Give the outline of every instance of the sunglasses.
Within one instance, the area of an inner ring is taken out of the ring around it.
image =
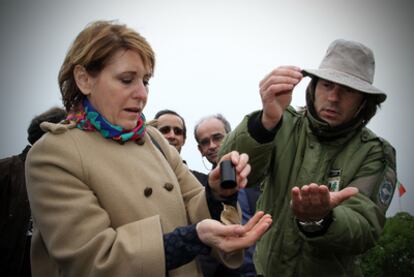
[[[166,126],[162,126],[164,127],[159,128],[159,130],[163,135],[167,134],[171,132],[171,128],[172,129],[175,135],[180,136],[178,135],[183,135],[184,132],[183,129],[182,129],[178,127]]]

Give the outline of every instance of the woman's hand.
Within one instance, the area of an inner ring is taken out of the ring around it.
[[[214,195],[219,199],[223,197],[228,197],[232,195],[241,188],[245,187],[247,183],[247,177],[251,169],[248,163],[249,158],[247,154],[240,154],[236,151],[231,151],[233,152],[228,153],[221,158],[217,166],[210,172],[209,177],[209,185]],[[231,160],[235,168],[236,174],[236,178],[237,186],[234,188],[228,189],[220,187],[220,165],[223,160]]]
[[[217,248],[223,252],[228,253],[249,247],[256,243],[256,242],[268,229],[272,222],[271,216],[259,210],[245,225],[225,225],[218,221],[210,219],[206,219],[198,223],[196,226],[197,233],[201,241],[207,245]]]

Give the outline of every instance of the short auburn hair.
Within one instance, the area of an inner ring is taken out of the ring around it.
[[[153,75],[155,64],[155,55],[153,50],[145,38],[137,32],[123,24],[119,24],[114,21],[96,21],[87,25],[78,35],[70,47],[59,72],[58,80],[62,98],[63,104],[67,111],[77,107],[84,97],[80,90],[77,86],[75,81],[73,72],[76,65],[82,65],[92,77],[98,75],[117,51],[122,49],[135,51],[139,54],[143,61],[145,68]]]

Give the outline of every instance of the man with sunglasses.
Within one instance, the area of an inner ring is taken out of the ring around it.
[[[186,139],[186,126],[184,118],[176,112],[168,109],[164,109],[156,113],[154,120],[149,123],[150,125],[154,125],[163,135],[168,141],[170,145],[174,146],[180,154],[182,148],[185,143]],[[190,169],[193,175],[197,178],[199,182],[203,184],[208,181],[208,177],[206,174]]]
[[[196,125],[194,129],[194,136],[198,144],[198,148],[202,156],[207,158],[206,159],[211,163],[213,168],[217,166],[219,149],[224,138],[231,130],[231,127],[228,121],[220,114],[216,114],[202,118]],[[205,276],[238,276],[245,277],[256,276],[256,273],[253,262],[252,257],[255,247],[253,246],[245,250],[245,256],[243,265],[239,268],[239,272],[225,268],[221,265],[219,265],[215,268],[211,266],[209,269],[209,274],[205,274]],[[240,205],[242,212],[242,221],[244,225],[255,212],[256,202],[260,193],[258,186],[240,190],[238,193],[238,202]],[[207,269],[203,268],[203,273],[205,273]],[[207,182],[201,183],[206,186]],[[207,257],[208,260],[211,257]]]
[[[184,118],[174,111],[167,109],[158,111],[154,118],[155,119],[148,124],[155,126],[159,130],[172,146],[174,146],[177,150],[180,153],[186,139],[186,126]],[[240,276],[239,269],[230,269],[219,263],[216,259],[209,255],[200,255],[196,257],[200,264],[202,272],[204,277],[223,276]],[[203,186],[208,185],[208,175],[194,170],[190,170],[193,174]],[[222,130],[224,132],[215,134],[213,141],[216,143],[221,142],[227,132],[230,131],[230,125],[228,125],[228,131]],[[209,151],[209,158],[217,157],[217,154],[219,145],[218,143],[214,150],[215,151]]]
[[[170,144],[176,148],[179,153],[181,152],[181,147],[185,144],[186,136],[186,127],[184,119],[176,112],[168,109],[164,109],[156,113],[155,117],[153,118],[157,120],[157,128],[163,135],[167,139]]]

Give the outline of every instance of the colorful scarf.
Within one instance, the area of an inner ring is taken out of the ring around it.
[[[89,131],[99,131],[102,136],[116,141],[122,143],[129,141],[136,141],[144,137],[146,129],[145,117],[142,113],[138,116],[138,120],[137,125],[134,129],[130,130],[126,130],[119,126],[114,125],[109,122],[97,111],[94,108],[86,97],[85,97],[82,104],[78,110],[69,112],[66,120],[69,121],[76,122],[76,127],[82,130]]]

